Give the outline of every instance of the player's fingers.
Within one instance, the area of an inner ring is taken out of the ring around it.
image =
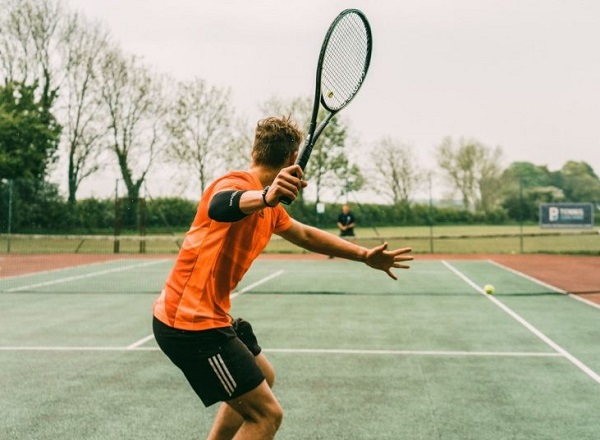
[[[392,279],[396,280],[398,279],[396,275],[389,269],[386,270],[387,275],[391,277]]]
[[[294,187],[287,189],[289,188],[284,188],[282,187],[280,192],[279,193],[281,194],[280,198],[282,197],[286,197],[292,200],[294,200],[298,197],[298,193],[299,193],[298,189]]]
[[[400,255],[412,252],[412,248],[408,247],[404,247],[406,248],[401,248],[390,251],[394,256]]]
[[[299,191],[299,188],[297,184],[297,179],[293,178],[293,180],[279,179],[277,180],[276,185],[277,189],[284,195],[288,195],[283,193],[291,192],[297,195]]]
[[[395,268],[405,269],[409,269],[410,267],[409,265],[397,263],[394,263],[393,266]]]
[[[389,243],[385,242],[379,245],[374,248],[373,249],[373,253],[380,253],[387,249],[388,244]]]
[[[302,168],[297,164],[295,164],[291,166],[284,169],[288,172],[288,173],[300,179],[304,176],[304,172]]]
[[[287,182],[288,183],[294,186],[299,190],[304,187],[307,186],[307,182],[303,181],[302,178],[293,173],[284,173],[279,175],[281,181]]]

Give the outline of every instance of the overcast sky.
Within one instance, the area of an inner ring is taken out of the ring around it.
[[[386,135],[413,145],[423,166],[433,167],[433,149],[445,136],[475,138],[489,146],[502,146],[507,164],[514,161],[528,161],[557,170],[568,160],[586,161],[600,174],[600,25],[600,2],[595,0],[421,0],[417,1],[387,0],[304,0],[300,1],[264,0],[66,0],[90,18],[102,21],[125,50],[141,56],[156,69],[181,79],[199,77],[211,84],[231,88],[235,107],[253,123],[262,116],[257,106],[273,95],[284,97],[312,96],[317,56],[324,34],[332,19],[342,10],[349,7],[360,8],[367,16],[373,29],[374,49],[370,71],[361,92],[342,115],[366,146]]]

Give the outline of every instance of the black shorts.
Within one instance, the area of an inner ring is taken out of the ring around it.
[[[219,401],[228,401],[248,392],[260,385],[265,378],[256,362],[255,357],[261,350],[256,340],[250,324],[242,320],[234,321],[236,327],[242,334],[243,338],[237,334],[233,326],[202,331],[189,331],[172,328],[153,317],[153,329],[156,340],[160,348],[176,366],[180,368],[196,393],[207,407]]]

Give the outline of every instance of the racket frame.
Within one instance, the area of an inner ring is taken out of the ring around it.
[[[318,60],[316,72],[316,84],[311,118],[307,133],[306,139],[296,161],[303,171],[307,164],[315,144],[322,132],[334,116],[351,102],[358,93],[366,77],[370,64],[372,48],[372,35],[370,25],[364,13],[357,9],[345,9],[334,20],[331,24],[326,34],[322,44]],[[342,106],[334,110],[327,105],[322,93],[322,86],[321,82],[324,60],[331,36],[337,25],[345,16],[350,14],[354,14],[358,15],[364,24],[367,36],[367,52],[364,65],[364,72],[361,81],[352,95]],[[329,112],[317,127],[317,121],[319,110],[321,105]],[[286,197],[282,197],[279,201],[287,205],[291,204],[291,200]]]

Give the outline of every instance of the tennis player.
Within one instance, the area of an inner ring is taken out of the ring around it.
[[[388,251],[386,243],[369,250],[331,234],[293,220],[279,202],[281,196],[296,200],[301,189],[308,184],[302,180],[303,170],[295,163],[303,134],[288,117],[269,117],[257,123],[250,165],[248,171],[232,171],[214,181],[203,194],[194,220],[187,234],[173,268],[154,306],[153,330],[158,344],[162,350],[181,371],[206,407],[222,401],[208,439],[272,439],[281,424],[283,410],[271,390],[274,382],[274,369],[262,352],[249,322],[229,316],[230,294],[265,247],[273,233],[307,250],[365,263],[395,279],[392,268],[409,268],[403,263],[412,259],[409,248]]]

